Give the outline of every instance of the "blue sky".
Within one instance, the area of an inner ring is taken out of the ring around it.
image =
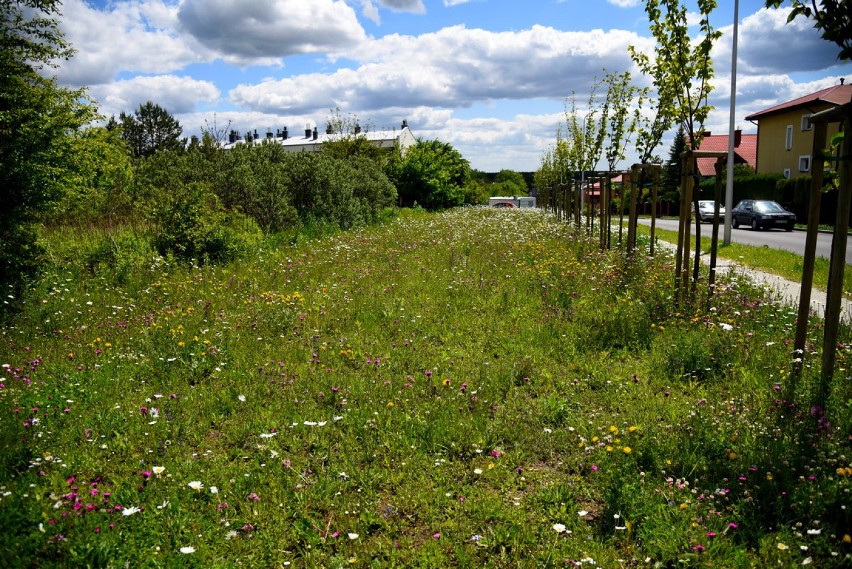
[[[631,71],[637,84],[645,82],[626,53],[630,44],[646,50],[653,46],[642,1],[627,0],[63,0],[61,27],[78,54],[56,71],[62,84],[87,87],[105,116],[129,112],[149,100],[161,105],[179,119],[188,137],[208,125],[263,131],[285,127],[298,131],[309,123],[324,128],[333,108],[375,129],[399,126],[406,119],[416,136],[450,142],[478,169],[488,171],[503,169],[536,170],[542,155],[555,141],[557,127],[564,121],[565,99],[575,92],[579,103],[587,100],[590,87],[607,72]],[[736,124],[748,133],[757,129],[743,118],[756,111],[837,83],[842,76],[852,81],[852,64],[838,65],[835,49],[804,21],[786,24],[786,10],[763,10],[763,0],[740,1]],[[717,107],[705,127],[714,132],[728,131],[733,1],[721,0],[710,21],[725,34],[714,49],[715,89],[710,102]],[[657,154],[668,155],[668,139]],[[630,154],[621,166],[630,167]]]

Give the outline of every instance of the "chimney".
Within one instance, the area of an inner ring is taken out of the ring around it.
[[[311,138],[311,131],[310,124],[308,123],[306,123],[305,128],[305,138],[307,139]]]
[[[259,138],[259,136],[257,131],[255,128],[253,136],[254,140],[258,140]]]
[[[356,124],[354,129],[354,133],[357,135],[360,134],[361,130],[361,128],[360,124]]]
[[[742,132],[740,128],[735,130],[734,145],[735,147],[739,147],[741,143]]]
[[[273,133],[271,132],[271,128],[270,130],[267,130],[266,137],[268,140],[273,138]]]
[[[316,126],[315,126],[312,132],[312,136],[313,140],[317,140],[318,138],[318,131]]]
[[[403,129],[408,128],[407,118],[406,120],[405,118],[402,122],[401,128]]]
[[[229,133],[228,138],[229,143],[233,144],[237,140],[237,136],[238,136],[235,130],[231,130]]]
[[[334,132],[332,125],[329,123],[327,123],[326,129],[326,133],[327,135],[331,135],[335,133]]]
[[[282,134],[282,138],[283,140],[287,140],[288,138],[288,128],[285,126],[283,129]]]

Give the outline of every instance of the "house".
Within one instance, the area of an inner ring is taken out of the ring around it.
[[[276,130],[275,135],[269,129],[262,139],[256,130],[242,137],[238,131],[230,131],[228,142],[223,145],[224,150],[229,150],[240,144],[253,143],[260,143],[265,140],[280,145],[288,152],[317,152],[321,150],[323,143],[339,140],[347,136],[363,137],[379,147],[384,148],[392,148],[397,144],[403,153],[417,142],[406,121],[403,121],[400,129],[368,131],[362,131],[360,127],[356,126],[352,135],[345,135],[335,132],[328,126],[323,134],[319,132],[316,126],[311,128],[310,123],[306,125],[304,132],[297,135],[288,131],[286,126],[281,130]]]
[[[758,139],[758,134],[743,134],[741,130],[737,129],[734,135],[734,164],[747,164],[756,170]],[[706,132],[701,140],[700,151],[714,151],[729,152],[729,134],[714,135],[710,132]],[[715,166],[717,158],[697,158],[697,167],[701,178],[716,177]]]
[[[746,120],[757,123],[758,129],[758,140],[756,170],[758,174],[781,173],[786,177],[793,178],[810,174],[812,166],[813,126],[809,119],[812,114],[840,105],[852,102],[852,85],[845,85],[842,80],[839,84],[772,107],[747,116]],[[837,123],[828,125],[828,138],[839,132]]]

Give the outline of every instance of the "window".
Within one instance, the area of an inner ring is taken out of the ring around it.
[[[799,172],[809,172],[810,168],[811,157],[809,155],[799,156]]]
[[[806,114],[801,117],[801,131],[807,131],[811,130],[813,126],[810,120],[811,114]]]
[[[785,146],[786,150],[791,150],[793,143],[793,125],[787,125],[786,130],[786,135]]]
[[[790,179],[791,177],[791,169],[789,168],[785,168],[783,172],[783,174],[785,179]]]

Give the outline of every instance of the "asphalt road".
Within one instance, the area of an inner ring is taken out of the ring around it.
[[[731,242],[754,246],[766,246],[777,249],[791,251],[803,256],[806,236],[806,232],[799,230],[788,232],[779,229],[754,231],[748,228],[731,229]],[[818,237],[816,254],[821,257],[830,258],[832,234],[821,232]],[[656,226],[662,229],[678,231],[678,219],[656,219]],[[709,238],[712,233],[712,224],[705,222],[702,226],[702,241]],[[846,255],[846,264],[852,264],[852,239],[849,239]],[[645,225],[650,225],[650,218],[640,218],[639,222]],[[719,240],[721,244],[724,231],[720,223],[719,232]],[[694,224],[691,232],[694,234]]]

